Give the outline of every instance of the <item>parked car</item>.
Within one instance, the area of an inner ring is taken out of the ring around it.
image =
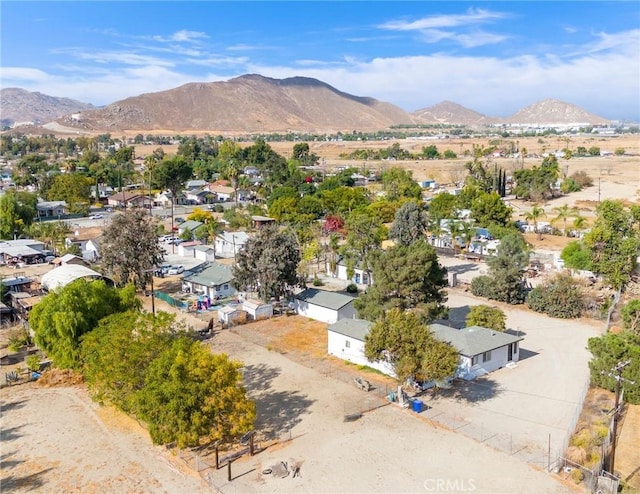
[[[180,224],[185,222],[185,220],[184,219],[180,217],[176,217],[174,220],[174,222]]]
[[[171,266],[167,272],[168,275],[175,275],[180,274],[184,272],[184,267],[181,265],[174,265],[176,266]]]
[[[93,220],[105,218],[103,214],[94,214],[90,216],[89,215],[89,219],[93,219]]]

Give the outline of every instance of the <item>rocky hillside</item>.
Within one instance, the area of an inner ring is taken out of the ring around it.
[[[256,75],[246,75],[223,82],[203,83],[190,83],[171,90],[141,95],[116,102],[102,109],[83,112],[78,119],[68,115],[58,121],[61,125],[89,130],[99,130],[111,132],[117,130],[173,130],[177,131],[204,130],[215,132],[241,132],[332,131],[375,130],[387,128],[392,125],[412,123],[414,117],[397,107],[371,98],[354,96],[340,91],[316,79],[297,77],[279,80]]]
[[[425,123],[430,124],[451,124],[473,126],[480,126],[487,125],[496,121],[495,119],[469,109],[450,101],[444,101],[439,104],[416,111],[411,114]]]
[[[538,125],[567,124],[588,124],[593,125],[610,123],[610,121],[601,117],[589,113],[577,106],[561,101],[553,99],[546,99],[526,107],[504,120],[505,123],[518,124],[534,124]]]
[[[36,124],[49,122],[65,115],[83,110],[94,109],[93,105],[67,98],[50,96],[37,92],[32,92],[18,88],[5,88],[0,90],[0,118],[2,127],[12,126],[16,123],[25,123]]]

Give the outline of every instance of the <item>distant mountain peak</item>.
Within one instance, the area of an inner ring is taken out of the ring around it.
[[[592,114],[577,106],[554,98],[547,98],[523,108],[511,116],[505,119],[506,123],[525,125],[527,124],[538,125],[560,125],[564,124],[568,125],[575,124],[589,125],[596,124],[607,124],[611,121],[596,115]]]
[[[38,92],[33,92],[20,88],[2,88],[0,92],[0,118],[2,126],[11,126],[17,123],[27,123],[36,124],[49,122],[69,113],[95,108],[93,105],[67,98],[51,96]]]
[[[474,126],[481,125],[485,125],[491,122],[491,119],[482,114],[467,108],[451,101],[446,100],[434,105],[411,113],[426,123],[449,124],[456,124]]]

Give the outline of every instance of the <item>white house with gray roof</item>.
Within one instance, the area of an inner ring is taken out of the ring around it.
[[[372,323],[368,321],[360,319],[342,319],[328,326],[327,330],[328,334],[328,354],[348,361],[358,365],[364,365],[378,370],[392,377],[395,377],[392,367],[389,363],[383,361],[371,362],[365,357],[365,337],[368,333]]]
[[[510,363],[516,363],[519,359],[519,342],[524,338],[504,332],[497,331],[478,326],[473,326],[461,329],[457,329],[439,324],[432,324],[430,327],[435,337],[440,340],[449,343],[457,349],[460,357],[459,367],[455,377],[460,377],[466,379],[472,379],[506,366]]]
[[[451,344],[459,353],[459,365],[454,377],[469,380],[506,366],[519,360],[519,342],[524,338],[507,333],[500,332],[477,326],[459,329],[433,323],[430,328],[435,338]],[[328,326],[328,354],[341,358],[359,365],[366,365],[377,369],[395,378],[391,365],[385,362],[371,362],[366,359],[364,351],[365,338],[369,331],[372,323],[361,319],[342,319]]]
[[[182,278],[183,290],[193,293],[198,293],[206,295],[212,300],[214,300],[234,295],[236,291],[232,284],[233,276],[232,272],[229,266],[224,265],[217,263],[204,263],[192,269]]]
[[[356,317],[356,310],[353,304],[355,297],[342,293],[316,289],[317,288],[307,288],[295,296],[294,303],[294,308],[298,314],[323,322],[330,324],[335,323],[341,319],[351,319]]]

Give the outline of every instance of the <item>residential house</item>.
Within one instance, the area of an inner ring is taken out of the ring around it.
[[[358,365],[365,365],[378,370],[392,377],[396,377],[391,365],[385,361],[373,362],[369,361],[365,355],[365,338],[369,331],[372,323],[361,319],[345,319],[339,320],[335,323],[328,326],[327,330],[328,336],[328,354],[348,361]]]
[[[36,204],[37,218],[61,218],[67,214],[67,205],[65,201],[41,201]]]
[[[254,215],[252,216],[251,217],[252,223],[254,228],[259,228],[266,225],[271,224],[275,222],[275,219],[273,218],[258,215]]]
[[[347,261],[341,256],[339,256],[335,265],[335,271],[332,271],[332,263],[327,260],[326,267],[326,274],[349,283],[355,283],[356,285],[369,286],[373,284],[373,279],[370,271],[357,267],[353,266],[354,273],[351,278],[347,277],[348,269]]]
[[[519,360],[519,342],[524,338],[507,333],[495,331],[477,326],[460,329],[433,323],[430,327],[435,338],[441,341],[449,343],[459,352],[459,365],[453,377],[469,380],[515,363]],[[387,362],[371,362],[366,359],[364,351],[365,339],[372,325],[371,322],[358,319],[342,319],[328,326],[328,354],[341,358],[360,365],[366,365],[379,370],[389,375],[394,376],[392,368]],[[434,383],[423,383],[423,387],[432,387]]]
[[[317,288],[307,288],[295,296],[294,301],[294,308],[298,314],[313,319],[330,324],[334,323],[343,318],[352,318],[356,317],[356,310],[353,304],[355,297],[342,293],[316,289]]]
[[[54,260],[52,263],[56,267],[65,265],[69,265],[73,264],[78,265],[87,266],[87,262],[82,258],[78,256],[71,254],[66,254],[61,257]]]
[[[207,262],[215,262],[215,250],[213,246],[207,245],[195,245],[193,254],[195,258]]]
[[[44,259],[44,255],[43,253],[45,245],[43,242],[31,239],[17,239],[15,240],[0,241],[0,262],[7,264],[14,264],[22,262],[31,263]]]
[[[107,202],[109,197],[114,194],[114,190],[112,186],[106,185],[98,185],[98,188],[91,186],[91,195],[92,199],[101,202]],[[97,192],[97,198],[96,195],[96,190]]]
[[[71,235],[65,238],[65,244],[67,248],[76,245],[82,254],[83,259],[91,262],[96,260],[99,256],[99,244],[103,231],[101,227],[90,227],[76,230],[73,235]]]
[[[190,241],[188,242],[183,242],[179,244],[178,249],[178,255],[185,257],[195,257],[195,248],[200,245],[201,245],[201,241]]]
[[[248,240],[249,236],[246,232],[240,231],[235,232],[224,232],[216,236],[214,243],[216,256],[223,258],[235,258],[236,254],[240,251]]]
[[[130,208],[151,208],[153,200],[149,196],[136,191],[122,191],[109,196],[107,201],[109,206],[115,207],[123,209]]]
[[[440,324],[432,324],[430,328],[437,339],[449,343],[456,348],[460,356],[459,366],[455,377],[460,377],[469,380],[504,367],[519,360],[519,342],[524,338],[505,332],[501,332],[477,326],[473,326],[461,329],[454,328]]]
[[[192,269],[182,277],[182,281],[183,291],[194,293],[199,293],[208,296],[210,300],[215,300],[226,297],[232,296],[236,291],[232,284],[233,278],[232,272],[229,266],[213,262],[215,263],[205,263]]]
[[[185,191],[185,195],[186,199],[189,204],[194,204],[198,205],[205,204],[209,204],[215,202],[216,198],[215,194],[207,190],[201,189],[194,189]]]
[[[191,180],[186,182],[185,187],[186,190],[191,191],[196,190],[200,190],[205,187],[208,183],[204,180],[200,179],[194,179],[196,180]]]
[[[225,202],[234,200],[234,196],[235,192],[233,188],[228,186],[220,185],[209,185],[209,191],[215,195],[218,201]]]
[[[203,225],[203,223],[198,221],[190,220],[188,220],[178,225],[178,233],[181,237],[186,231],[192,232],[192,236],[194,231],[198,228]]]

